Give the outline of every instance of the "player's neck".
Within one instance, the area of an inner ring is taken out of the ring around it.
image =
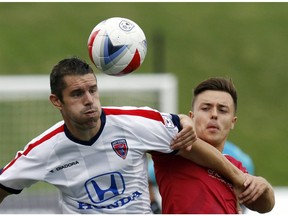
[[[83,141],[89,141],[94,138],[97,133],[98,133],[101,126],[101,122],[100,119],[99,119],[96,125],[92,127],[85,127],[85,128],[65,123],[69,132],[72,136],[78,140]]]

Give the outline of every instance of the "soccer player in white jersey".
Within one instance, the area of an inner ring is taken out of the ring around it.
[[[25,188],[39,181],[47,182],[57,187],[60,192],[60,208],[63,213],[151,213],[148,186],[146,151],[158,151],[164,153],[176,153],[188,158],[201,165],[207,166],[222,173],[240,188],[245,183],[245,177],[219,153],[214,148],[200,140],[194,135],[193,123],[188,116],[181,115],[165,114],[149,108],[123,107],[101,107],[96,77],[91,67],[80,59],[74,58],[64,59],[54,66],[50,75],[50,83],[51,91],[50,100],[55,107],[59,109],[63,117],[63,121],[57,123],[27,144],[22,151],[18,151],[15,158],[0,171],[0,203],[8,194],[18,194]],[[192,144],[192,150],[188,151]],[[183,128],[180,132],[181,125]]]

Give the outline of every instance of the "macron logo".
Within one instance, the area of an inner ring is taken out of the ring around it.
[[[80,163],[78,161],[75,161],[68,163],[60,166],[55,169],[54,169],[49,172],[54,173],[54,171],[59,171],[63,169],[71,167]]]

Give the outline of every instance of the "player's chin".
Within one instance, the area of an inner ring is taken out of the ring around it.
[[[93,119],[89,120],[85,122],[85,127],[88,129],[92,129],[96,127],[97,127],[97,121],[96,121]]]

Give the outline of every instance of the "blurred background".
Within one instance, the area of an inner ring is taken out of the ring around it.
[[[161,3],[144,2],[140,3],[103,3],[99,2],[79,3],[16,3],[8,3],[0,2],[0,75],[48,75],[52,67],[60,60],[67,57],[78,56],[90,63],[87,48],[88,35],[97,23],[110,17],[125,17],[134,21],[142,28],[145,33],[148,45],[148,51],[142,67],[133,73],[142,74],[172,74],[178,79],[178,112],[187,114],[189,110],[193,87],[201,81],[210,77],[221,76],[232,78],[238,90],[239,98],[237,126],[228,139],[236,144],[253,158],[255,169],[255,174],[263,176],[274,186],[287,186],[288,174],[286,167],[288,160],[288,148],[286,135],[288,131],[288,97],[288,63],[287,59],[288,43],[288,3],[239,3],[235,2],[225,3],[199,3],[195,2],[175,3],[171,2]],[[61,117],[58,113],[54,119],[49,118],[49,124],[37,127],[30,133],[23,132],[24,138],[17,140],[18,146],[12,147],[11,151],[4,150],[11,142],[0,137],[0,161],[2,166],[14,157],[16,150],[22,149],[28,141]],[[1,134],[11,134],[11,128],[18,126],[16,122],[9,122],[9,114],[5,114],[8,118],[7,122],[2,122],[0,126]],[[22,104],[10,115],[16,115],[26,121],[25,116],[21,115]],[[2,120],[4,110],[12,110],[8,105],[2,104],[0,109]]]

